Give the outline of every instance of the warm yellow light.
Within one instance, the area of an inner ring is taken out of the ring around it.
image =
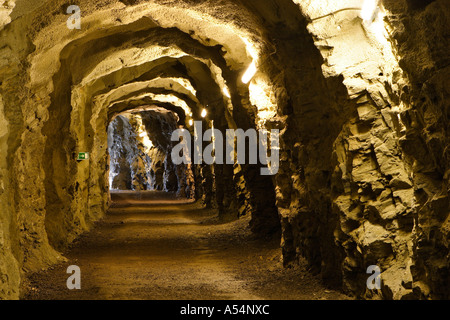
[[[142,139],[143,138],[148,135],[147,134],[144,130],[144,132],[143,132],[139,135]]]
[[[189,122],[189,126],[192,126],[194,123],[193,119],[190,119]]]
[[[256,73],[257,72],[256,63],[253,61],[251,65],[249,67],[245,73],[242,78],[242,82],[245,84],[249,83]]]
[[[372,22],[374,20],[377,7],[378,7],[378,0],[364,0],[364,1],[361,12],[361,17],[364,21],[368,22]]]
[[[207,115],[207,110],[205,109],[203,109],[201,115],[202,118],[205,118]]]
[[[229,98],[231,98],[231,95],[228,88],[226,87],[224,87],[223,90],[224,95]]]
[[[147,150],[148,151],[154,146],[152,141],[150,140],[148,136],[145,136],[143,139],[143,144]]]

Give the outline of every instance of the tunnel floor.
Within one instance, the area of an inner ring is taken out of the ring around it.
[[[121,192],[112,194],[113,202],[105,219],[97,224],[92,231],[80,237],[64,255],[68,261],[33,275],[24,282],[22,299],[75,300],[137,300],[141,299],[156,300],[265,300],[348,299],[345,295],[325,287],[317,276],[311,274],[303,264],[292,268],[283,268],[280,259],[279,236],[268,239],[256,238],[248,229],[248,218],[226,223],[218,221],[216,211],[202,208],[199,204],[177,199],[172,195],[158,192],[146,192],[140,193]],[[65,284],[69,276],[66,272],[69,265],[78,265],[81,270],[81,290],[69,290]]]

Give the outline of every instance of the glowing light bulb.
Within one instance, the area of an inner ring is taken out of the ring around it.
[[[257,72],[256,63],[253,61],[251,65],[249,67],[245,73],[242,78],[242,82],[245,84],[249,83],[256,73]]]
[[[202,118],[205,118],[207,115],[207,110],[205,109],[203,109],[201,115]]]
[[[368,22],[372,22],[374,20],[376,11],[378,6],[378,0],[364,0],[364,1],[361,12],[361,17],[364,21]]]
[[[231,98],[231,95],[228,88],[226,87],[224,87],[223,90],[224,95],[229,98]]]
[[[189,122],[189,126],[192,126],[194,123],[193,119],[190,119]]]

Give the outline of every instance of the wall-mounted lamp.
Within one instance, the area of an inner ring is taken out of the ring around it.
[[[223,88],[223,92],[226,97],[231,98],[231,95],[228,88],[226,86]]]
[[[253,61],[247,70],[244,74],[242,78],[242,82],[245,84],[248,84],[254,76],[256,74],[257,70],[256,63]]]
[[[361,11],[361,17],[365,22],[372,23],[376,18],[379,11],[379,0],[364,0],[363,5]]]

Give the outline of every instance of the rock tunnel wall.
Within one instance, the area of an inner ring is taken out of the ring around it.
[[[251,227],[255,233],[268,234],[282,230],[282,256],[286,266],[306,258],[314,271],[349,294],[364,298],[449,298],[449,225],[448,42],[448,1],[384,0],[372,22],[360,20],[362,1],[292,0],[242,1],[149,1],[81,0],[71,3],[61,0],[28,3],[10,0],[0,11],[0,208],[0,298],[19,298],[21,278],[64,259],[59,252],[104,215],[108,207],[109,170],[128,176],[117,180],[118,188],[175,190],[180,196],[194,197],[219,210],[220,217],[252,216]],[[280,169],[275,176],[260,176],[258,165],[228,164],[174,166],[168,157],[170,133],[180,126],[194,134],[190,120],[202,121],[204,129],[280,129]],[[125,151],[113,141],[123,134],[108,134],[107,126],[112,120],[112,131],[136,131],[140,134],[124,134],[138,141],[143,128],[154,147],[147,148],[142,140],[124,164],[114,160],[109,168],[111,156]],[[378,265],[382,271],[383,289],[371,292],[365,287],[368,265]],[[74,3],[82,9],[82,29],[68,29],[66,8]],[[251,63],[258,69],[248,84],[240,80]],[[119,115],[139,109],[142,115],[137,122]],[[90,161],[75,162],[77,152],[90,152]],[[108,135],[113,147],[108,151]],[[166,114],[177,115],[169,121]]]
[[[399,56],[399,64],[406,74],[409,82],[399,97],[405,106],[400,115],[405,127],[399,143],[412,176],[414,195],[413,217],[414,221],[411,270],[413,281],[412,285],[420,295],[449,298],[449,270],[449,190],[450,166],[449,141],[449,103],[448,98],[450,87],[448,74],[450,58],[448,53],[449,37],[449,18],[448,1],[415,1],[387,1],[386,6],[389,11],[387,18],[391,26],[391,36],[396,42],[396,51]]]
[[[177,167],[170,161],[171,147],[170,135],[176,128],[177,121],[172,113],[154,113],[148,111],[135,114],[118,116],[109,124],[108,139],[110,171],[110,189],[115,190],[132,190],[136,191],[149,190],[155,190],[171,192],[179,192],[178,186],[184,185],[177,177]],[[147,127],[152,128],[149,133]]]
[[[146,160],[143,164],[143,160],[137,147],[136,132],[131,126],[129,121],[126,117],[118,116],[110,124],[108,130],[108,142],[110,161],[110,188],[113,190],[132,190],[133,180],[131,169],[133,163],[137,163],[139,158],[144,169],[149,166]],[[140,183],[144,186],[142,182]]]
[[[299,5],[307,19],[307,27],[323,59],[321,72],[313,85],[292,76],[289,81],[297,87],[306,86],[305,92],[316,92],[305,97],[293,89],[299,95],[297,107],[289,108],[294,96],[287,91],[288,121],[294,121],[284,132],[285,153],[280,173],[277,177],[277,202],[283,225],[283,250],[286,264],[303,256],[329,281],[337,281],[347,291],[366,298],[399,298],[448,297],[448,239],[447,229],[449,208],[448,197],[448,156],[444,148],[448,143],[448,105],[438,101],[439,107],[430,112],[431,129],[436,144],[433,151],[429,149],[429,133],[423,129],[412,129],[408,114],[413,113],[417,124],[423,116],[417,115],[415,109],[429,99],[425,98],[419,103],[411,101],[411,91],[414,84],[401,52],[404,40],[416,47],[404,50],[413,61],[420,59],[438,80],[432,85],[435,102],[447,94],[446,80],[439,77],[439,69],[447,65],[448,54],[430,44],[425,33],[420,40],[408,35],[403,23],[412,28],[410,35],[415,34],[424,20],[434,22],[426,29],[439,39],[436,43],[449,43],[446,39],[448,15],[439,2],[417,8],[406,2],[402,4],[386,2],[386,19],[380,18],[385,27],[379,30],[375,23],[364,26],[353,10],[340,11],[341,7],[353,8],[351,1],[328,7],[314,6],[314,1],[300,1]],[[377,264],[383,271],[383,286],[380,292],[369,291],[364,283],[366,267]],[[426,267],[418,256],[418,241],[424,241],[426,248],[423,254],[429,262],[430,251],[434,254],[433,272]],[[413,168],[429,172],[428,179],[438,179],[421,185],[434,185],[437,189],[425,191],[415,183],[425,178]],[[437,63],[417,57],[416,51],[439,51]],[[431,157],[447,165],[424,167],[419,165]],[[278,70],[305,70],[305,65],[286,67],[278,65]],[[420,220],[425,222],[433,240],[423,234]],[[427,83],[425,78],[416,88],[422,96]],[[434,278],[432,296],[424,278]],[[309,57],[317,56],[315,48],[310,45]],[[301,120],[318,119],[307,124]],[[323,91],[328,91],[332,96],[324,96]],[[402,30],[403,38],[396,33]]]

